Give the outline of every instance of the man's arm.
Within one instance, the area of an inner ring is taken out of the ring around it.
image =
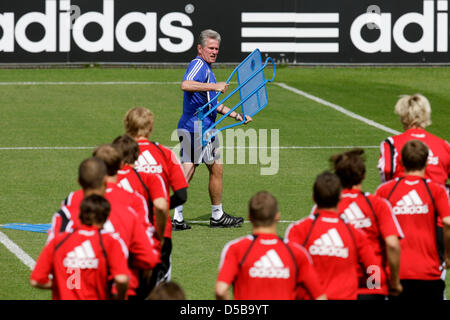
[[[116,299],[121,300],[125,300],[128,286],[129,279],[127,275],[125,274],[119,274],[114,277],[114,282],[117,290],[117,294]]]
[[[229,116],[237,120],[235,121],[242,121],[243,119],[243,115],[238,113],[234,111],[229,114]],[[218,112],[222,114],[225,114],[230,111],[230,108],[229,108],[222,104],[217,109]],[[250,116],[246,115],[246,121],[243,123],[246,124],[252,121],[252,119]]]
[[[400,294],[403,290],[402,286],[400,283],[399,275],[400,257],[401,250],[400,243],[398,237],[394,235],[390,235],[383,240],[385,240],[387,261],[390,269],[390,276],[388,280],[389,288],[390,295],[396,296]]]
[[[155,223],[156,231],[161,241],[163,241],[164,237],[164,233],[169,213],[169,209],[167,200],[164,198],[158,198],[153,200],[154,215],[155,219]]]
[[[191,80],[184,80],[181,84],[181,89],[182,91],[191,92],[196,92],[213,91],[225,93],[228,88],[229,85],[225,82],[211,83],[205,83],[197,81]]]
[[[225,282],[221,281],[217,281],[216,283],[215,290],[215,295],[217,300],[229,300],[229,289],[230,285]]]
[[[52,280],[50,280],[46,283],[39,283],[38,281],[31,279],[30,281],[30,285],[35,288],[42,289],[52,289]]]

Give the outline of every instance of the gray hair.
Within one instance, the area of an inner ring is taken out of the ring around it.
[[[198,42],[197,43],[201,45],[203,47],[205,47],[207,38],[211,38],[217,40],[219,43],[219,45],[221,41],[221,37],[219,33],[215,31],[210,29],[206,29],[201,32],[198,38]]]

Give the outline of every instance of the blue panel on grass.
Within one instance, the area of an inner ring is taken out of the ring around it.
[[[1,228],[17,230],[27,231],[43,233],[47,233],[51,226],[51,224],[37,224],[17,223],[11,223],[3,225],[0,226]]]

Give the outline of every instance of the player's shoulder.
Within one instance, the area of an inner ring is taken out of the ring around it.
[[[289,235],[293,233],[299,232],[305,228],[308,228],[313,222],[316,218],[313,214],[310,214],[310,215],[299,220],[294,222],[290,223],[286,229],[285,234],[285,239],[288,239]]]
[[[82,199],[84,198],[84,194],[82,189],[81,189],[74,191],[70,192],[66,198],[63,201],[61,205],[62,206],[70,206],[73,204],[77,205],[77,204],[81,203]]]
[[[284,242],[289,248],[296,257],[305,257],[309,259],[311,259],[310,256],[305,247],[298,243],[294,241],[289,241],[287,238],[283,239]]]
[[[386,203],[385,199],[378,195],[370,193],[371,192],[365,192],[364,194],[366,198],[370,203],[370,204],[374,206],[381,205],[386,205]]]
[[[397,178],[392,179],[382,183],[377,187],[375,194],[378,195],[382,192],[388,190],[394,186],[399,180],[400,178],[397,177]]]
[[[240,237],[230,241],[226,243],[223,249],[224,252],[231,250],[233,250],[238,249],[251,243],[255,238],[253,235],[247,235]]]
[[[427,179],[425,180],[430,189],[431,192],[437,194],[442,194],[440,193],[447,194],[447,191],[444,186],[431,180],[432,179]]]

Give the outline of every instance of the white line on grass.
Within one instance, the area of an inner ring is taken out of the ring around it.
[[[33,259],[16,244],[11,240],[3,233],[0,230],[0,241],[6,248],[20,259],[24,264],[30,268],[30,270],[33,270],[36,263]]]
[[[289,86],[284,83],[274,82],[275,85],[305,97],[316,102],[334,109],[348,116],[384,131],[393,134],[400,134],[400,132],[385,126],[374,121],[361,116],[346,109],[341,106],[332,103],[293,87]],[[179,84],[180,82],[146,81],[121,81],[99,82],[67,82],[63,81],[55,82],[39,82],[0,82],[0,86],[29,85],[169,85]]]
[[[332,108],[352,118],[356,119],[376,128],[395,135],[402,133],[378,123],[374,121],[361,116],[346,109],[341,106],[335,104],[327,101],[296,88],[289,86],[284,83],[279,83],[275,82],[274,84],[278,85],[280,87],[302,96],[318,103]]]
[[[378,149],[380,146],[280,146],[278,147],[274,146],[268,147],[260,146],[262,147],[250,146],[242,146],[226,147],[220,147],[223,149],[280,149],[284,150],[291,149],[347,149],[359,148],[366,149]],[[5,151],[10,150],[90,150],[96,147],[82,147],[84,146],[76,147],[66,147],[62,146],[60,147],[0,147],[0,151],[5,150]]]

